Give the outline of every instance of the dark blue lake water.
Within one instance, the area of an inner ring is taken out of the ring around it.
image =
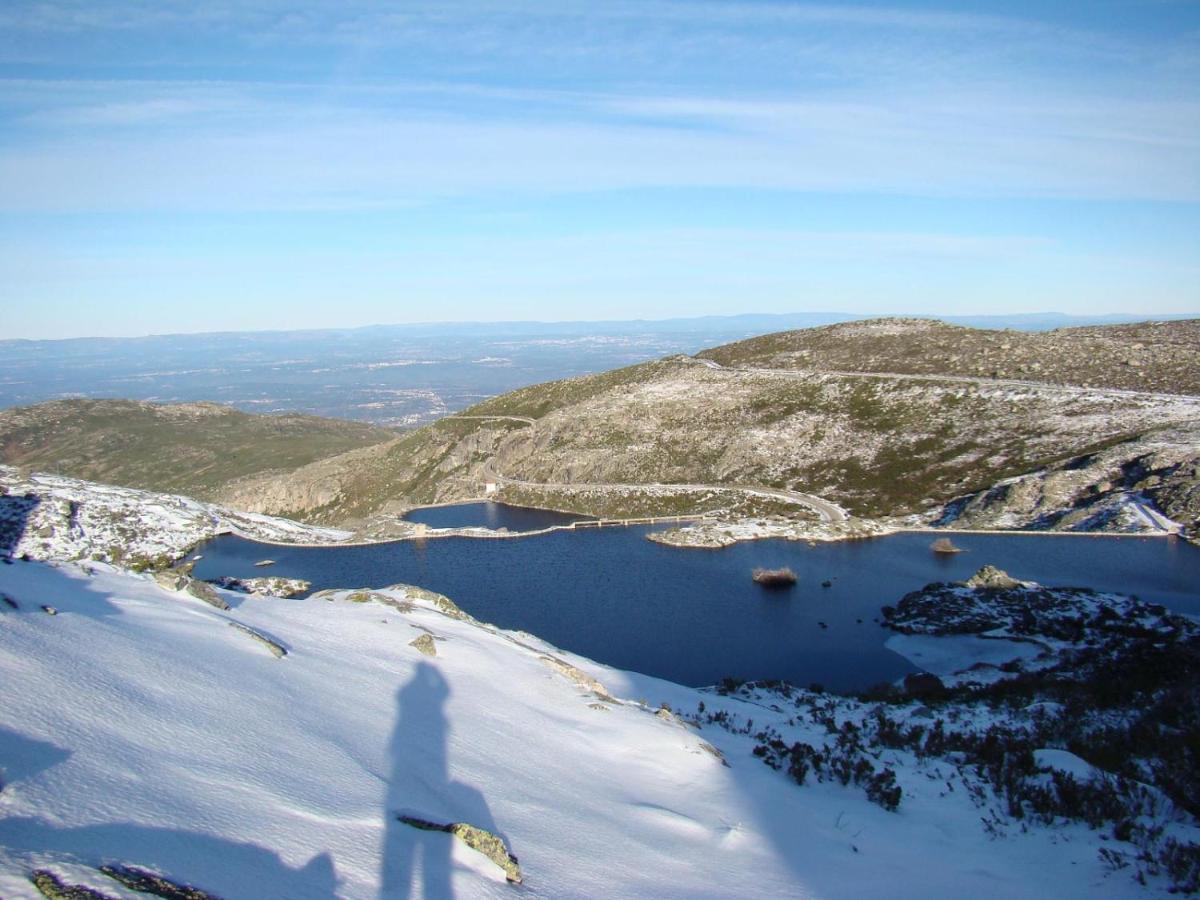
[[[574,530],[514,539],[444,538],[356,547],[296,548],[263,545],[227,535],[205,544],[196,572],[198,577],[277,575],[305,578],[316,588],[378,587],[403,581],[445,594],[474,616],[505,628],[526,630],[563,648],[602,662],[695,686],[713,684],[723,677],[784,679],[804,686],[816,681],[834,689],[849,689],[897,679],[915,668],[882,645],[890,634],[875,623],[881,607],[930,582],[965,579],[985,563],[996,565],[1017,577],[1055,586],[1082,586],[1134,594],[1185,613],[1200,614],[1200,549],[1175,539],[1002,535],[960,535],[954,541],[968,552],[950,556],[933,555],[928,534],[902,534],[873,540],[811,545],[777,540],[745,543],[721,550],[676,549],[644,540],[649,527]],[[788,591],[767,591],[750,581],[753,567],[787,565],[799,575],[799,583]],[[254,568],[253,563],[268,556],[278,563],[269,569]]]
[[[568,525],[573,522],[592,520],[587,516],[491,502],[475,502],[435,507],[426,507],[413,510],[403,516],[405,520],[438,528],[484,527],[495,530],[506,529],[513,532],[533,531],[553,526]]]

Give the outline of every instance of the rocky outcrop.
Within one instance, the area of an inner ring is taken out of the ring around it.
[[[50,900],[117,900],[112,896],[82,885],[75,885],[66,883],[52,872],[45,870],[37,870],[31,874],[30,881],[42,896]]]
[[[432,657],[437,655],[437,651],[434,639],[430,634],[426,633],[421,635],[408,644],[415,648],[423,655]]]
[[[442,613],[452,618],[463,620],[471,618],[448,597],[426,589],[410,585],[397,584],[389,586],[386,590],[395,590],[402,591],[407,598],[414,600],[422,600],[432,605]]]
[[[221,534],[233,532],[255,539],[274,542],[336,543],[350,537],[347,533],[264,516],[253,516],[181,496],[104,485],[63,477],[39,474],[26,475],[10,467],[0,465],[0,555],[26,556],[36,560],[96,560],[136,571],[155,571],[181,558],[197,544]]]
[[[398,820],[417,829],[451,834],[473,849],[481,853],[503,870],[508,882],[515,884],[522,883],[523,878],[517,857],[512,854],[503,840],[488,830],[465,823],[456,823],[442,824],[407,815],[398,815]]]
[[[278,577],[262,577],[242,579],[229,576],[222,576],[214,581],[219,587],[259,597],[270,596],[288,598],[299,596],[310,590],[311,582],[301,579]]]
[[[218,609],[228,610],[232,607],[208,584],[173,570],[162,572],[157,572],[152,576],[158,584],[168,590],[185,593]]]
[[[106,865],[101,867],[102,872],[130,890],[170,900],[221,900],[214,895],[189,885],[181,884],[163,876],[141,868],[127,865]]]
[[[896,605],[883,607],[884,626],[905,634],[930,635],[984,635],[990,638],[1032,639],[1064,647],[1096,647],[1148,639],[1152,641],[1200,634],[1200,627],[1181,616],[1168,612],[1164,607],[1122,595],[1098,592],[1085,588],[1048,588],[1036,583],[1019,581],[988,565],[974,579],[960,584],[934,583],[904,596]]]
[[[229,621],[228,625],[245,634],[251,638],[262,644],[277,658],[284,658],[288,653],[287,649],[277,641],[269,637],[263,633],[255,629],[238,622]]]
[[[549,668],[566,678],[570,682],[590,691],[602,700],[609,701],[613,699],[603,684],[590,676],[577,667],[557,657],[542,655],[538,659]]]
[[[982,567],[972,576],[963,583],[967,587],[975,589],[998,590],[1005,590],[1023,587],[1024,583],[1014,579],[1002,570],[989,564]]]
[[[954,499],[929,518],[935,526],[972,529],[1010,528],[1073,531],[1141,532],[1170,530],[1169,520],[1179,524],[1186,535],[1200,535],[1200,425],[1160,429],[1102,449],[1069,458],[1053,466],[1004,481],[986,489]]]

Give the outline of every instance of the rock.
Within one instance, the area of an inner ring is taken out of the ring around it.
[[[705,741],[701,740],[697,743],[701,750],[716,758],[725,768],[730,768],[730,765],[722,752],[713,745]]]
[[[0,604],[4,605],[13,610],[19,610],[19,606],[16,600],[7,594],[0,591]]]
[[[237,622],[229,621],[228,625],[246,634],[253,639],[265,645],[270,652],[277,658],[281,658],[287,655],[288,650],[279,643],[253,628]]]
[[[124,865],[105,865],[100,868],[103,873],[133,891],[152,895],[169,900],[220,900],[216,896],[189,885],[182,885],[155,873],[137,867]]]
[[[153,573],[154,580],[163,588],[177,592],[182,591],[210,605],[222,610],[227,610],[231,608],[227,602],[221,598],[209,584],[196,580],[177,570],[167,570]]]
[[[962,552],[962,549],[954,545],[952,541],[947,537],[940,537],[931,544],[931,550],[937,554],[956,554]]]
[[[499,837],[487,830],[465,823],[456,823],[442,824],[406,815],[398,815],[398,820],[420,830],[444,832],[454,836],[476,851],[481,853],[502,869],[510,883],[518,884],[522,883],[522,876],[517,857],[511,853],[506,845]]]
[[[1023,586],[1022,582],[1012,578],[1005,572],[991,565],[984,565],[971,578],[964,582],[965,586],[976,589],[996,590],[1018,588]]]
[[[30,876],[30,880],[40,893],[50,900],[115,900],[115,898],[85,886],[66,884],[53,873],[46,870],[37,870]]]
[[[275,561],[271,559],[265,559],[254,563],[254,567],[264,567],[274,565]]]
[[[429,634],[422,634],[408,644],[424,655],[433,657],[437,655],[436,646],[433,637]]]
[[[311,583],[305,580],[280,577],[269,577],[240,579],[228,576],[223,576],[213,581],[220,587],[259,597],[271,596],[285,598],[291,598],[307,592],[311,587]]]
[[[189,579],[189,577],[175,570],[153,572],[153,577],[156,583],[168,590],[175,591],[183,590]]]
[[[613,701],[612,697],[602,684],[576,667],[558,658],[544,655],[538,658],[547,666],[565,677],[573,683],[591,691],[602,700]]]
[[[55,607],[48,605],[42,605],[41,608],[43,611],[52,616],[55,616],[59,613]]]
[[[655,716],[663,720],[686,728],[686,723],[668,707],[664,705],[655,711]]]
[[[441,594],[419,587],[403,584],[397,584],[388,586],[387,590],[402,590],[408,598],[423,600],[430,603],[447,616],[457,619],[464,620],[470,618],[453,601]]]
[[[230,606],[211,586],[206,583],[187,578],[187,582],[183,588],[184,592],[216,608],[223,610],[230,610]]]

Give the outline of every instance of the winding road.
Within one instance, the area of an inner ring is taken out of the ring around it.
[[[954,375],[852,371],[817,369],[783,369],[747,366],[725,366],[711,359],[691,357],[692,362],[712,370],[734,374],[762,374],[798,378],[811,378],[819,376],[828,376],[886,380],[959,383],[985,387],[1005,387],[1019,389],[1034,389],[1077,396],[1088,395],[1100,395],[1126,399],[1140,399],[1162,401],[1178,401],[1194,404],[1200,403],[1200,396],[1183,394],[1162,393],[1115,388],[1055,384],[1047,382]]]
[[[489,458],[484,464],[482,472],[486,480],[501,484],[505,483],[527,488],[553,490],[610,490],[622,492],[645,490],[660,490],[676,492],[737,491],[750,495],[774,498],[806,507],[814,511],[823,523],[834,524],[842,523],[848,520],[846,512],[836,505],[817,496],[805,493],[755,485],[647,483],[556,483],[534,482],[507,477],[496,470],[494,458]],[[528,417],[498,415],[494,416],[448,416],[457,419],[519,421],[536,428],[536,420]]]

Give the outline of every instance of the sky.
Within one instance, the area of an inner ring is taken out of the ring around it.
[[[0,6],[0,337],[60,337],[442,321],[620,319],[762,312],[981,314],[1057,311],[1075,314],[1200,312],[1200,0],[813,4],[767,0],[593,0],[388,2],[8,0]]]

